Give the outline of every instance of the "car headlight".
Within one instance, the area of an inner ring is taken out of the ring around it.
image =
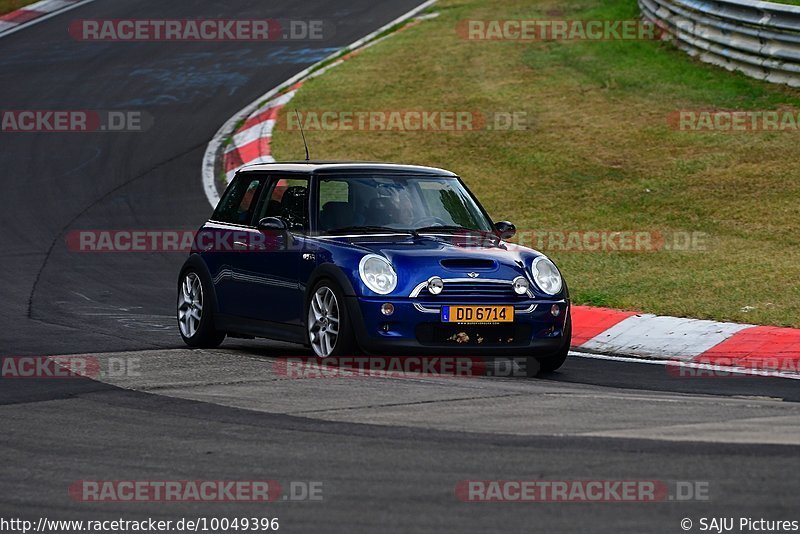
[[[544,256],[539,256],[533,262],[531,271],[534,281],[543,292],[550,295],[555,295],[562,291],[563,284],[563,280],[558,270],[553,262]]]
[[[359,272],[361,279],[368,288],[374,292],[383,295],[391,293],[397,287],[397,276],[391,264],[387,259],[377,255],[366,255],[361,260],[359,266]]]

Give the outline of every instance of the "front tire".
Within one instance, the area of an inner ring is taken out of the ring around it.
[[[355,344],[355,340],[344,296],[337,284],[326,279],[319,282],[314,286],[307,304],[306,317],[308,343],[318,358],[323,358],[344,355],[352,355]]]
[[[571,346],[572,330],[571,315],[567,320],[564,330],[563,341],[561,346],[554,355],[543,357],[530,356],[526,358],[526,377],[531,378],[536,377],[543,373],[549,373],[557,370],[562,367],[566,360]]]
[[[564,328],[563,341],[562,345],[556,354],[548,357],[543,357],[537,358],[539,369],[539,373],[549,373],[557,370],[562,367],[566,360],[571,347],[572,331],[572,320],[570,315],[567,319],[566,324]]]
[[[212,288],[195,269],[191,268],[183,271],[179,280],[178,289],[177,316],[180,334],[186,344],[193,348],[216,348],[222,343],[226,336],[225,332],[218,332],[214,327],[212,301],[210,297]]]

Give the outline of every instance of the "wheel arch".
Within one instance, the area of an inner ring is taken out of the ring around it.
[[[311,299],[314,293],[314,289],[321,281],[326,280],[332,282],[334,293],[341,293],[342,301],[338,303],[340,308],[340,320],[342,320],[342,329],[339,334],[336,351],[341,350],[339,342],[344,343],[345,353],[349,355],[352,350],[358,350],[358,341],[354,338],[353,325],[360,320],[360,315],[354,318],[351,304],[355,302],[356,293],[352,283],[345,271],[334,263],[327,262],[317,266],[310,276],[305,289],[303,321],[304,330],[308,333],[308,313]]]
[[[210,272],[205,262],[199,254],[192,254],[186,260],[181,268],[178,279],[178,286],[180,287],[181,280],[187,270],[191,269],[195,270],[198,274],[206,283],[211,290],[211,294],[205,296],[206,300],[210,300],[211,308],[215,316],[219,311],[216,289]],[[216,324],[216,318],[214,318],[214,324]]]
[[[357,295],[350,280],[340,267],[332,263],[322,263],[312,273],[305,288],[303,324],[307,328],[307,320],[305,316],[305,309],[307,311],[313,288],[323,279],[330,279],[337,283],[340,289],[345,297],[353,297]]]

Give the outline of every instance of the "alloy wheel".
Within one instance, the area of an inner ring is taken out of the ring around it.
[[[179,293],[178,306],[178,317],[181,333],[187,338],[192,338],[198,330],[202,318],[203,304],[203,295],[202,284],[197,274],[190,272],[185,276]]]
[[[322,358],[330,356],[336,345],[339,333],[340,315],[339,304],[333,291],[329,287],[321,286],[314,294],[311,300],[308,313],[308,324],[309,340],[316,355]]]

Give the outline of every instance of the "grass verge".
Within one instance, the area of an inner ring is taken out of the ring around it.
[[[293,110],[465,110],[525,112],[532,126],[525,131],[411,132],[320,130],[307,132],[313,158],[382,160],[443,166],[460,174],[496,220],[511,219],[521,230],[596,231],[700,232],[707,236],[704,249],[687,252],[577,252],[545,250],[558,263],[570,283],[575,302],[672,315],[800,327],[800,236],[796,230],[800,215],[800,183],[793,156],[800,132],[764,133],[681,132],[668,127],[666,115],[680,109],[724,109],[747,110],[800,109],[800,91],[765,83],[694,61],[668,43],[647,41],[469,42],[459,38],[455,26],[465,19],[583,19],[626,20],[640,17],[634,0],[579,0],[568,2],[513,0],[445,0],[434,6],[440,16],[408,29],[371,48],[320,77],[307,82],[284,113]],[[299,134],[278,129],[274,132],[273,149],[277,159],[299,159],[303,153]]]
[[[0,0],[0,15],[6,14],[36,2],[40,0]]]

